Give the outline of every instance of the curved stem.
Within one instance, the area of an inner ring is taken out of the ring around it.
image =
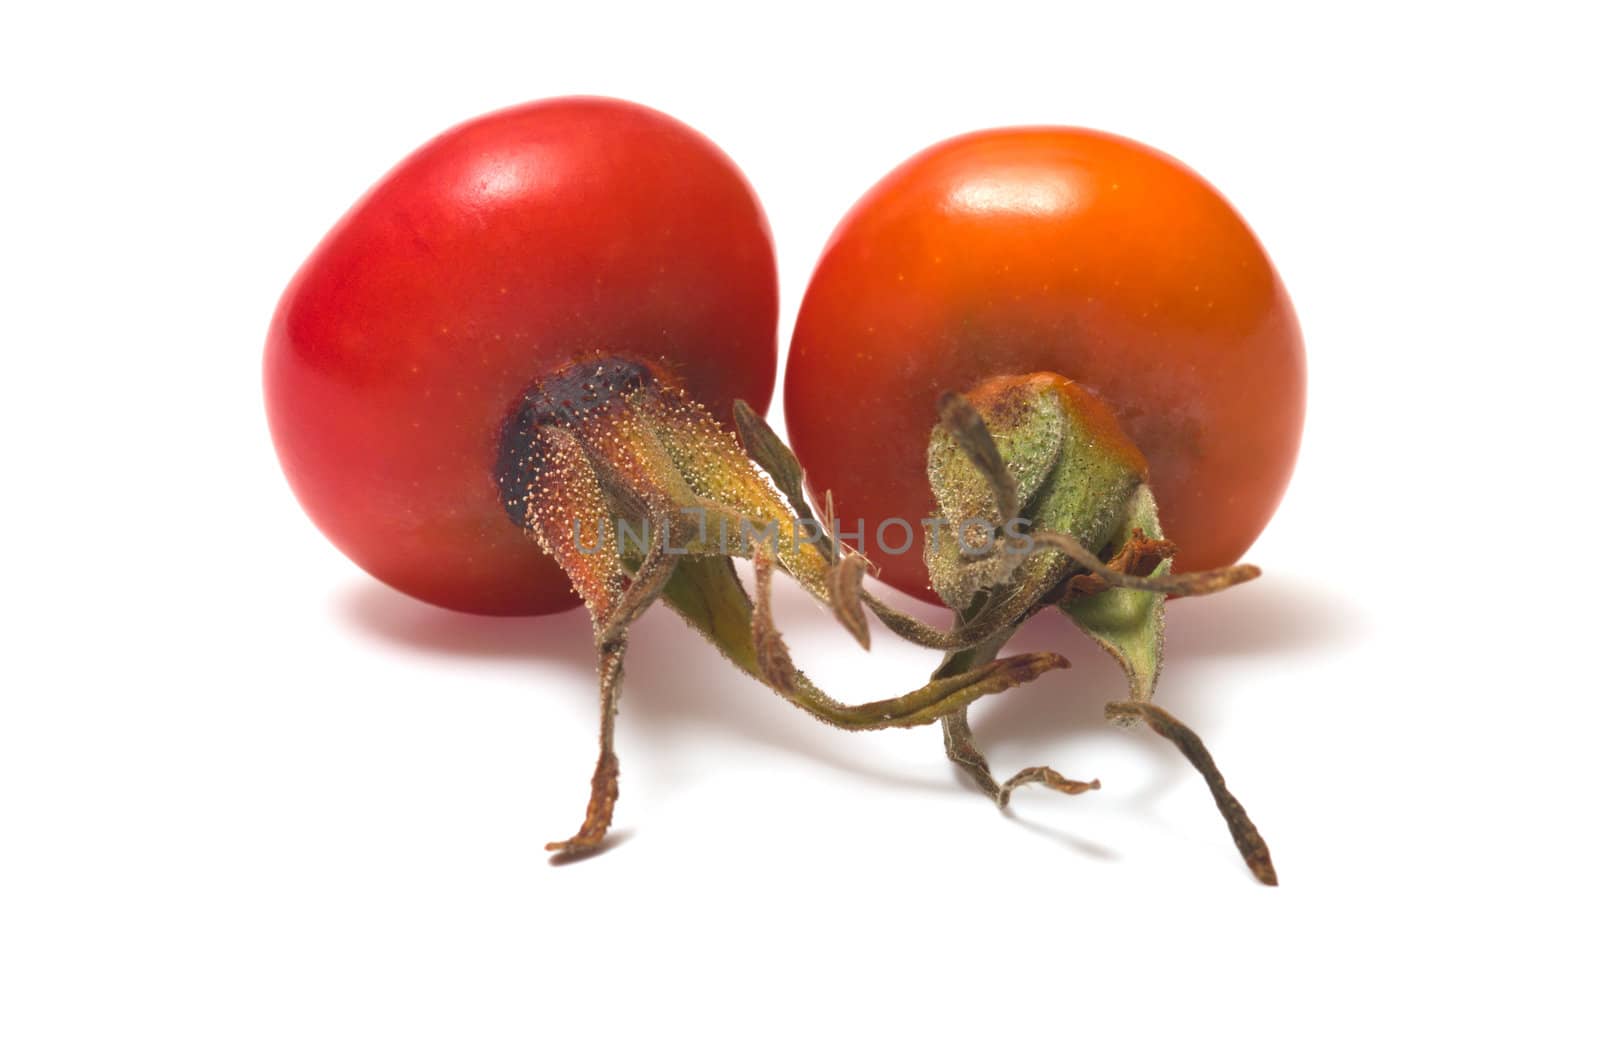
[[[1204,778],[1242,856],[1256,878],[1264,884],[1277,886],[1278,880],[1267,845],[1242,805],[1227,788],[1224,778],[1203,742],[1194,731],[1159,706],[1143,702],[1113,702],[1107,706],[1108,716],[1119,721],[1141,719],[1154,731],[1174,744]]]
[[[1068,660],[1054,653],[1028,653],[989,662],[958,672],[937,677],[915,690],[899,697],[853,706],[846,705],[819,691],[795,668],[785,644],[772,622],[770,597],[772,560],[766,552],[758,552],[755,559],[757,594],[752,623],[756,668],[770,687],[821,720],[842,729],[859,731],[922,726],[962,709],[982,695],[1003,691],[1051,670],[1069,667]]]

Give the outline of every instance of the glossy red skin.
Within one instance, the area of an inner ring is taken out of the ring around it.
[[[1296,458],[1304,414],[1305,364],[1300,330],[1286,291],[1258,241],[1232,207],[1204,180],[1167,155],[1110,134],[1064,127],[982,131],[944,142],[907,161],[868,192],[842,221],[823,253],[800,309],[786,370],[785,411],[790,440],[814,490],[830,489],[846,531],[866,521],[866,550],[890,584],[933,601],[919,547],[897,556],[877,549],[871,530],[890,517],[916,522],[935,511],[925,472],[927,444],[939,393],[968,390],[988,376],[1049,370],[1070,377],[1107,402],[1148,459],[1165,531],[1179,545],[1178,568],[1189,571],[1235,562],[1263,529],[1285,490]]]
[[[390,172],[335,225],[286,289],[270,326],[264,369],[267,410],[276,449],[295,494],[320,529],[361,568],[401,591],[448,608],[486,614],[544,614],[577,604],[565,575],[505,515],[492,474],[502,420],[530,383],[588,351],[626,352],[645,356],[726,420],[737,397],[764,411],[771,397],[776,369],[777,280],[771,233],[751,187],[731,161],[704,136],[658,112],[617,100],[571,97],[518,106],[464,123],[425,145]]]

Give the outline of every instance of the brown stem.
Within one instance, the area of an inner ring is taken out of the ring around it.
[[[986,795],[999,802],[1002,788],[994,778],[986,757],[977,744],[970,726],[967,711],[963,709],[945,716],[941,721],[947,757],[966,772]]]
[[[1121,723],[1141,718],[1153,731],[1172,742],[1204,778],[1242,856],[1258,880],[1265,884],[1277,886],[1278,880],[1267,845],[1241,804],[1228,789],[1224,779],[1213,758],[1198,735],[1186,725],[1160,707],[1146,702],[1113,702],[1107,706],[1107,716]]]
[[[626,644],[626,637],[620,637],[600,649],[600,695],[601,710],[600,753],[591,780],[591,792],[583,822],[576,834],[563,841],[548,843],[545,848],[561,857],[571,857],[598,850],[603,843],[611,821],[619,793],[619,763],[613,749],[616,714],[622,675],[622,662]]]
[[[1021,785],[1038,784],[1068,795],[1078,795],[1088,791],[1101,789],[1101,785],[1098,779],[1085,782],[1068,779],[1047,766],[1036,766],[1023,769],[1015,774],[1000,788],[996,798],[998,805],[1003,809],[1008,806],[1011,793]]]
[[[620,596],[612,603],[604,617],[596,619],[596,643],[599,660],[599,693],[601,710],[600,753],[591,781],[591,792],[584,820],[578,832],[566,841],[547,843],[546,850],[569,856],[598,848],[602,843],[609,827],[619,792],[619,763],[614,751],[615,720],[618,709],[628,628],[657,598],[675,570],[676,558],[664,553],[664,539],[656,539]],[[663,522],[666,515],[654,514],[652,520]]]
[[[977,744],[965,708],[963,708],[942,718],[945,749],[949,759],[964,770],[985,794],[995,801],[999,809],[1007,808],[1013,791],[1021,786],[1036,783],[1066,794],[1078,794],[1101,787],[1098,779],[1085,783],[1068,779],[1049,767],[1038,766],[1022,769],[1001,785],[995,780],[986,757]],[[934,677],[967,670],[995,655],[1004,638],[949,655]]]

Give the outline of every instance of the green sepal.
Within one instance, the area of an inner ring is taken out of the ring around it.
[[[1021,623],[1035,603],[1067,576],[1071,561],[1058,551],[1033,549],[1025,531],[1040,530],[1066,534],[1097,554],[1117,528],[1134,491],[1143,480],[1143,469],[1130,460],[1131,449],[1107,445],[1104,424],[1087,415],[1082,397],[1069,401],[1064,390],[1041,377],[1019,378],[1004,391],[975,400],[978,434],[990,437],[1010,478],[1023,522],[1022,535],[998,535],[995,547],[982,556],[962,547],[958,532],[967,521],[998,522],[1000,485],[970,455],[975,441],[958,438],[945,423],[932,430],[928,454],[928,474],[946,534],[928,537],[924,555],[933,588],[946,604],[976,623],[972,606],[982,615],[1006,610],[1011,623]]]
[[[1087,634],[1108,651],[1124,670],[1129,681],[1131,700],[1150,701],[1163,664],[1165,594],[1114,587],[1092,595],[1070,600],[1060,608]],[[1152,540],[1162,538],[1154,496],[1148,486],[1141,484],[1128,500],[1121,523],[1108,541],[1109,552],[1113,555],[1128,543],[1136,529]],[[1167,575],[1172,561],[1164,559],[1151,575],[1155,577]]]

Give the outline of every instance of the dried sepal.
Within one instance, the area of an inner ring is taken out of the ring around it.
[[[815,520],[805,496],[803,470],[793,452],[777,435],[766,421],[741,399],[734,403],[734,415],[739,437],[751,459],[769,475],[798,517],[805,520]]]
[[[827,596],[834,615],[864,650],[870,648],[870,632],[864,610],[862,581],[868,566],[866,559],[858,553],[845,553],[829,569],[827,575]]]
[[[1078,795],[1101,788],[1100,780],[1096,779],[1085,782],[1069,779],[1048,766],[1036,766],[1023,769],[1015,774],[1000,787],[995,799],[1001,808],[1007,808],[1012,793],[1018,788],[1027,785],[1040,785],[1052,790],[1069,795]]]
[[[1029,533],[1035,543],[1060,551],[1075,563],[1100,580],[1104,586],[1154,593],[1172,597],[1194,597],[1215,593],[1259,577],[1262,571],[1253,564],[1237,565],[1191,573],[1139,575],[1119,569],[1114,565],[1103,562],[1072,536],[1047,530],[1036,529]]]
[[[702,633],[736,666],[755,677],[816,718],[839,728],[855,731],[918,726],[931,723],[985,695],[996,693],[1029,681],[1053,669],[1068,667],[1066,659],[1052,653],[1032,653],[1013,656],[932,681],[899,697],[852,706],[829,696],[796,667],[773,621],[770,604],[773,558],[758,552],[755,563],[757,598],[754,604],[726,559],[681,559],[665,591],[665,601]]]
[[[1019,514],[1017,485],[984,420],[969,400],[957,393],[948,392],[939,397],[938,408],[940,424],[988,484],[994,496],[999,523],[1003,525]]]
[[[1278,878],[1267,845],[1242,805],[1227,788],[1224,778],[1200,737],[1191,729],[1159,706],[1143,702],[1113,702],[1107,706],[1108,716],[1114,719],[1133,717],[1144,721],[1153,731],[1172,742],[1204,779],[1229,829],[1238,850],[1255,877],[1263,884],[1277,886]]]

